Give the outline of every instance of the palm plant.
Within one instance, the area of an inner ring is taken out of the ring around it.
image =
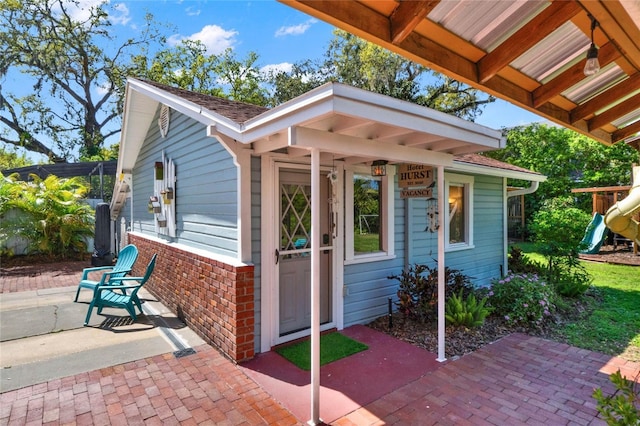
[[[90,205],[81,202],[88,190],[86,183],[80,178],[61,178],[51,175],[44,179],[32,174],[30,182],[19,181],[15,177],[3,178],[0,194],[4,199],[1,212],[6,218],[0,225],[0,235],[5,240],[11,237],[21,238],[29,242],[29,252],[44,254],[51,257],[56,256],[66,257],[70,254],[86,253],[85,237],[93,234],[94,213]],[[10,216],[5,213],[11,209],[17,210],[17,214]]]

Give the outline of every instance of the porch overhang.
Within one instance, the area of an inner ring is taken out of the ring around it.
[[[500,131],[481,126],[453,116],[407,102],[336,83],[329,83],[244,123],[241,142],[250,143],[254,154],[258,155],[270,152],[285,152],[293,156],[307,156],[311,149],[317,149],[334,160],[343,161],[347,164],[368,163],[377,159],[383,159],[393,163],[411,162],[450,167],[455,155],[498,149],[504,147],[505,141]]]

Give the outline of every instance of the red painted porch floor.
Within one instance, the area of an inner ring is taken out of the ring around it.
[[[362,325],[345,328],[341,333],[370,347],[366,350],[323,366],[320,370],[320,417],[325,423],[330,423],[429,373],[434,371],[444,365],[436,360],[436,355],[418,347],[401,341]],[[254,359],[240,365],[241,370],[300,420],[305,421],[310,418],[311,395],[310,372],[300,369],[275,352],[271,351],[257,355]]]

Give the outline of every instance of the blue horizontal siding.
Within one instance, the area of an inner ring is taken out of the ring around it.
[[[154,215],[147,212],[147,200],[153,193],[153,171],[154,163],[161,160],[163,151],[175,163],[177,180],[175,185],[177,232],[173,241],[192,247],[227,256],[237,257],[237,242],[238,238],[237,221],[237,170],[232,157],[216,139],[206,136],[206,126],[175,111],[171,111],[170,129],[166,138],[161,138],[155,119],[150,127],[133,171],[134,217],[134,231],[155,235]]]
[[[386,277],[399,274],[407,264],[423,263],[435,268],[437,264],[438,233],[427,232],[427,199],[400,200],[397,191],[395,203],[395,231],[396,259],[345,266],[344,284],[349,294],[344,297],[345,326],[357,323],[366,323],[376,318],[388,314],[388,299],[397,300],[398,281]],[[448,252],[445,255],[446,266],[460,270],[471,278],[475,286],[487,286],[492,279],[500,277],[504,245],[503,208],[503,179],[498,177],[474,176],[474,249]],[[410,240],[409,253],[404,252],[405,239],[404,218],[405,207],[409,212],[409,235]]]
[[[404,219],[405,203],[400,198],[400,193],[396,183],[394,202],[394,240],[395,258],[387,260],[348,265],[344,269],[344,281],[348,294],[344,296],[344,326],[369,322],[380,316],[385,315],[388,311],[388,298],[396,298],[397,286],[396,281],[386,278],[402,271],[404,259]]]

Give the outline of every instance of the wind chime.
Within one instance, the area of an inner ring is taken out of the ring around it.
[[[439,228],[438,211],[438,200],[434,197],[428,198],[426,203],[427,205],[426,209],[427,215],[427,225],[424,232],[430,232],[430,249],[429,256],[433,255],[433,234],[437,232]]]
[[[425,231],[433,233],[437,232],[439,228],[438,217],[439,213],[438,208],[437,198],[432,197],[427,199],[427,209],[426,207],[427,215],[427,225]]]
[[[330,224],[332,237],[335,238],[336,237],[337,217],[338,206],[337,192],[337,188],[338,174],[335,165],[335,159],[334,157],[332,169],[327,175],[331,185],[331,197],[327,200],[331,207],[330,217],[331,217]]]

